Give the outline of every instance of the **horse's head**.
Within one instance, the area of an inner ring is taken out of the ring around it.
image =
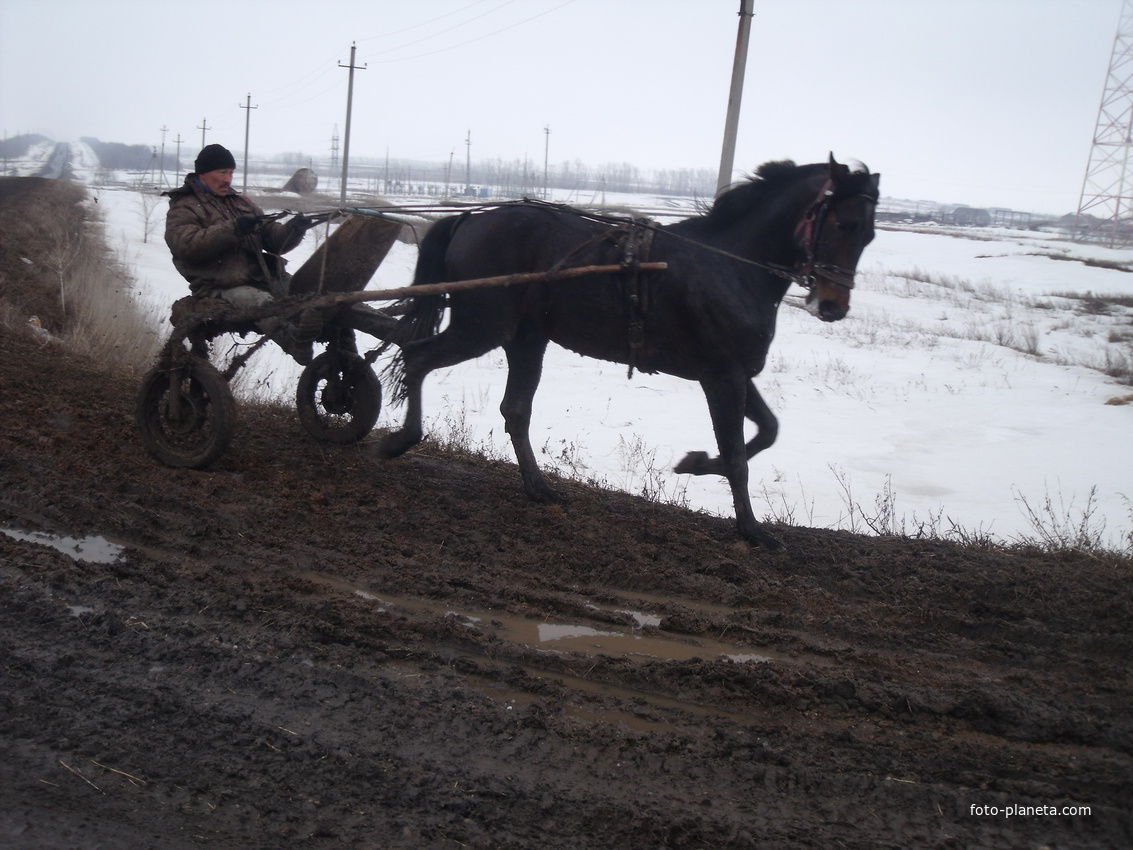
[[[802,258],[795,272],[809,291],[806,300],[807,309],[822,320],[829,322],[841,320],[847,314],[858,261],[864,249],[874,237],[874,215],[879,196],[879,174],[872,174],[866,169],[851,171],[847,165],[837,163],[831,153],[828,172],[821,180],[821,188],[807,207],[795,229],[795,235]]]

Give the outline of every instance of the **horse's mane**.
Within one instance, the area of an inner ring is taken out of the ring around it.
[[[800,166],[790,159],[767,162],[759,166],[754,174],[730,188],[718,197],[703,215],[703,222],[710,227],[723,227],[750,212],[753,206],[760,204],[767,195],[781,191],[787,185],[809,179],[816,174],[825,173],[831,166],[827,163],[817,163]],[[862,193],[868,185],[870,175],[867,167],[862,165],[851,173],[852,179],[839,188],[838,196]]]
[[[801,177],[804,171],[807,176],[822,166],[799,166],[792,160],[769,161],[758,167],[754,175],[746,176],[742,182],[734,185],[716,198],[713,203],[704,214],[705,224],[722,227],[748,213],[770,193],[778,191],[784,186]]]

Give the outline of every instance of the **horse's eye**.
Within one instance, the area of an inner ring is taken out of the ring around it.
[[[843,232],[851,232],[856,229],[856,222],[839,220],[837,223],[837,228]]]

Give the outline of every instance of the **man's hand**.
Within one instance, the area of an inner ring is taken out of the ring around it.
[[[317,225],[319,223],[312,220],[299,213],[290,219],[287,223],[287,227],[302,233]]]
[[[236,220],[235,227],[238,237],[252,233],[258,226],[260,222],[260,217],[253,215],[241,215]]]

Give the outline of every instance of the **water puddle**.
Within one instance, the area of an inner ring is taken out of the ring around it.
[[[78,538],[48,534],[43,532],[23,532],[0,527],[0,532],[14,539],[48,546],[69,556],[77,561],[92,563],[112,563],[120,559],[125,547],[111,542],[100,536]]]
[[[637,624],[637,628],[615,624],[535,620],[495,610],[455,609],[446,604],[367,590],[340,579],[315,572],[303,572],[297,577],[344,592],[372,604],[374,612],[445,616],[464,626],[494,633],[498,638],[548,653],[574,653],[582,656],[582,661],[564,671],[561,666],[543,669],[536,663],[522,662],[518,665],[528,676],[562,683],[581,698],[564,701],[558,706],[565,714],[586,722],[604,722],[641,732],[678,732],[685,734],[704,730],[703,720],[724,717],[744,725],[759,722],[759,712],[741,712],[589,677],[586,656],[606,656],[642,662],[688,660],[694,658],[727,660],[739,664],[755,664],[825,660],[808,654],[788,655],[769,649],[741,646],[724,641],[667,634],[656,630],[663,618],[621,605],[587,603],[587,609],[627,614]],[[470,673],[463,676],[465,684],[509,709],[527,707],[542,698],[536,694],[506,684],[493,677]],[[725,615],[733,611],[727,606],[657,597],[635,592],[623,595],[630,605],[679,604]],[[462,650],[457,653],[482,662],[475,651]],[[698,718],[690,725],[680,718]]]
[[[637,624],[638,628],[621,628],[615,625],[593,626],[575,622],[538,621],[498,611],[457,610],[425,600],[400,597],[382,593],[376,594],[335,578],[312,572],[304,572],[298,577],[352,594],[374,604],[378,611],[387,612],[396,609],[433,616],[440,615],[452,617],[465,626],[493,630],[500,638],[547,652],[571,652],[643,661],[685,661],[697,658],[709,660],[721,659],[743,664],[791,661],[787,655],[768,648],[740,647],[734,644],[702,637],[693,638],[643,630],[646,626],[657,627],[661,621],[661,617],[610,606],[589,604],[590,609],[613,611],[631,616]]]

